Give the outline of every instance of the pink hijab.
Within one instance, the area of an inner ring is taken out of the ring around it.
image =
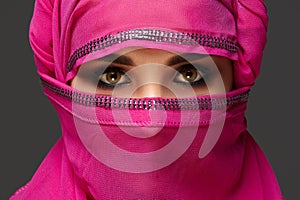
[[[36,63],[46,94],[58,112],[62,128],[62,137],[49,153],[29,183],[17,191],[10,199],[14,200],[25,199],[66,199],[70,200],[97,199],[183,199],[278,200],[283,199],[275,176],[265,156],[247,131],[244,115],[247,103],[248,92],[259,73],[263,50],[266,42],[267,16],[264,3],[260,0],[229,0],[213,1],[203,0],[177,1],[161,0],[150,1],[142,0],[36,0],[35,7],[30,28],[30,40]],[[223,56],[234,60],[234,70],[235,90],[226,94],[200,97],[187,101],[176,101],[161,98],[143,99],[116,99],[99,95],[93,95],[77,91],[67,84],[76,75],[79,66],[84,62],[107,55],[129,46],[138,46],[168,50],[176,52],[201,53]],[[135,155],[152,152],[177,139],[176,131],[181,130],[186,134],[181,140],[190,140],[190,144],[179,153],[176,159],[172,160],[168,150],[162,157],[152,157],[147,161],[106,146],[106,139],[96,134],[91,136],[79,132],[94,132],[100,125],[110,140]],[[150,138],[150,142],[137,140],[119,134],[123,126],[132,127],[138,130],[141,126],[158,127],[162,120],[166,120],[158,136]],[[226,110],[220,135],[217,141],[211,141],[207,134],[211,124],[218,124],[224,113],[220,111],[224,104]],[[113,108],[121,108],[123,105],[130,110],[133,121],[126,121],[124,117],[115,118]],[[155,106],[157,111],[151,113],[152,120],[150,125],[143,123],[149,121],[149,113]],[[166,111],[166,119],[161,119],[160,110]],[[214,113],[218,113],[216,120],[210,120]],[[185,110],[177,111],[178,105],[183,106]],[[102,156],[106,153],[111,156],[107,159]],[[155,166],[163,162],[168,162],[163,166]],[[158,100],[162,109],[156,107]],[[162,142],[156,144],[156,139]]]

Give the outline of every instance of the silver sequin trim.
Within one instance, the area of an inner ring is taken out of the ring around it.
[[[77,103],[87,106],[91,106],[107,108],[131,109],[144,110],[199,110],[217,110],[230,105],[246,102],[249,96],[249,90],[239,95],[233,97],[225,98],[205,98],[201,97],[189,98],[153,98],[149,99],[135,98],[118,98],[110,96],[97,96],[89,95],[74,91],[69,90],[55,86],[46,82],[42,80],[43,86],[53,92]]]
[[[175,32],[153,29],[135,29],[132,30],[120,32],[115,35],[108,35],[91,41],[75,51],[72,55],[68,62],[67,67],[67,72],[70,72],[78,59],[93,52],[107,48],[116,44],[122,43],[129,40],[144,40],[149,41],[170,43],[177,44],[193,46],[203,46],[215,48],[224,49],[233,52],[238,52],[237,43],[228,38],[221,37],[217,37],[205,34],[193,33]]]

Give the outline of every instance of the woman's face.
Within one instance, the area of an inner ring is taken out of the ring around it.
[[[81,91],[107,95],[117,95],[129,97],[169,97],[188,96],[192,93],[186,91],[191,91],[198,96],[208,94],[213,94],[231,91],[233,84],[233,66],[232,61],[227,58],[218,56],[212,56],[197,54],[179,54],[163,50],[144,48],[128,48],[99,59],[87,62],[81,65],[77,74],[71,82],[71,86]]]

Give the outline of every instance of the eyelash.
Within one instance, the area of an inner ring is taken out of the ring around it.
[[[182,75],[183,71],[190,68],[191,69],[195,69],[199,74],[201,77],[198,81],[190,82],[175,82],[182,85],[187,86],[197,87],[204,86],[206,85],[205,80],[207,81],[208,80],[210,71],[209,70],[207,67],[204,67],[200,65],[188,64],[187,64],[180,66],[177,70],[179,74],[176,76],[181,75]]]
[[[174,80],[177,76],[182,75],[182,72],[188,68],[194,68],[201,76],[201,77],[198,81],[192,82],[187,82],[173,81],[179,84],[184,86],[201,87],[202,87],[206,85],[205,81],[208,81],[211,75],[211,71],[206,67],[199,65],[189,64],[185,64],[176,69],[178,72],[174,78]],[[126,70],[122,69],[121,67],[115,66],[108,66],[105,71],[101,70],[101,67],[96,74],[97,80],[95,80],[99,83],[97,84],[98,88],[105,89],[112,89],[116,87],[119,87],[127,83],[121,83],[111,84],[101,81],[101,77],[110,72],[117,72],[121,73],[122,76],[127,76],[126,74]]]
[[[106,76],[104,75],[110,72],[116,72],[121,73],[122,76],[127,76],[125,70],[119,67],[115,66],[109,66],[109,68],[108,66],[104,72],[102,71],[104,70],[99,70],[102,72],[98,73],[97,77],[98,85],[97,83],[98,88],[105,89],[112,89],[119,86],[124,85],[122,84],[117,84],[119,83],[113,84],[106,83],[101,80],[101,77]]]

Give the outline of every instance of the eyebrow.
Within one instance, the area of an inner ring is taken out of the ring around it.
[[[182,63],[190,62],[193,61],[198,60],[204,57],[208,56],[208,55],[192,53],[185,53],[183,54],[178,55],[171,57],[168,61],[168,65],[170,65],[170,66]]]
[[[185,63],[201,59],[202,58],[208,56],[203,54],[189,53],[182,53],[184,54],[177,55],[170,58],[167,62],[169,66],[176,65],[176,64]],[[133,66],[134,64],[133,60],[131,58],[124,55],[113,54],[109,54],[109,55],[103,57],[98,60],[100,60],[106,62],[117,64],[125,65],[129,65]]]
[[[109,55],[103,57],[98,60],[100,60],[106,62],[118,64],[125,65],[132,65],[134,64],[131,58],[124,55],[113,54],[109,54]]]

